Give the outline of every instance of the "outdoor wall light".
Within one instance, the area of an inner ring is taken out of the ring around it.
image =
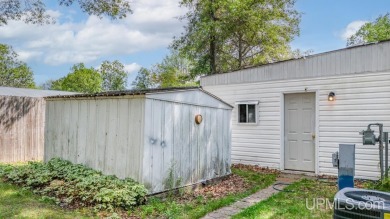
[[[195,123],[199,125],[202,121],[203,120],[202,115],[199,114],[195,116]]]
[[[334,101],[335,99],[335,93],[334,92],[330,92],[328,95],[328,101]]]

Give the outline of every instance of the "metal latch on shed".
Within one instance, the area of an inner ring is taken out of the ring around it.
[[[333,167],[338,167],[339,165],[339,159],[338,152],[334,152],[332,155],[332,161]]]

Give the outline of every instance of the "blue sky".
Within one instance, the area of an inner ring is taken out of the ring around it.
[[[56,24],[41,26],[31,25],[20,22],[11,21],[7,26],[0,27],[0,43],[5,43],[13,46],[20,55],[20,59],[26,62],[34,70],[35,80],[39,85],[50,79],[56,79],[66,75],[73,64],[83,62],[88,66],[98,67],[103,60],[118,60],[124,63],[129,73],[129,84],[135,77],[138,70],[141,66],[148,67],[160,61],[168,52],[167,47],[171,41],[173,36],[177,36],[182,32],[184,23],[181,23],[175,18],[185,13],[185,9],[178,7],[178,0],[133,0],[133,6],[134,14],[128,16],[125,20],[113,21],[105,18],[101,20],[93,16],[84,15],[77,7],[64,8],[56,5],[54,1],[46,1],[50,12],[57,20]],[[390,11],[390,0],[297,0],[296,7],[298,11],[302,12],[302,19],[300,25],[301,33],[291,44],[293,49],[312,50],[317,53],[343,48],[346,44],[346,38],[357,30],[364,22],[372,21],[377,17]]]
[[[297,10],[303,13],[300,26],[301,30],[300,36],[293,41],[292,46],[295,48],[299,48],[304,50],[311,49],[316,53],[337,49],[345,47],[346,43],[345,38],[342,37],[350,23],[350,29],[355,25],[359,26],[360,21],[372,21],[380,15],[390,12],[390,1],[386,0],[304,0],[297,0],[296,6]]]

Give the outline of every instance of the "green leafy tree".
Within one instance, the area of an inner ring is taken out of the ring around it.
[[[299,34],[299,27],[300,15],[293,7],[295,1],[285,0],[270,0],[266,1],[244,0],[234,1],[226,5],[226,10],[222,19],[221,18],[222,26],[228,31],[229,35],[226,39],[222,49],[221,62],[227,66],[222,65],[221,70],[226,71],[244,68],[249,66],[283,60],[289,57],[291,52],[289,44],[295,36]]]
[[[151,69],[142,68],[139,72],[137,77],[133,84],[136,88],[141,88],[141,89],[157,87],[161,88],[174,87],[188,86],[192,86],[197,85],[191,73],[192,67],[192,63],[188,59],[181,57],[178,53],[172,52],[163,59],[162,62],[155,65]]]
[[[182,18],[188,22],[185,31],[182,36],[174,40],[172,47],[188,57],[195,62],[193,70],[199,73],[213,74],[216,73],[235,70],[258,64],[262,64],[285,59],[291,55],[291,50],[289,44],[299,33],[300,14],[294,8],[295,0],[266,0],[262,1],[254,0],[238,0],[234,1],[214,0],[182,0],[181,5],[189,8],[188,13]]]
[[[10,46],[4,44],[0,44],[0,86],[4,86],[24,88],[35,88],[34,78],[33,77],[33,73],[29,67],[24,63],[17,59],[18,55]]]
[[[90,93],[94,93],[102,91],[102,78],[98,71],[92,68],[86,68],[82,63],[74,65],[71,69],[71,73],[64,77],[54,81],[52,81],[50,89],[55,90],[71,91],[75,92]]]
[[[347,40],[347,46],[351,46],[364,44],[366,43],[377,42],[390,39],[390,16],[388,12],[387,14],[379,16],[375,21],[364,24],[358,31]]]
[[[183,0],[180,2],[180,6],[189,8],[189,10],[182,19],[188,22],[184,32],[181,37],[175,39],[172,45],[173,49],[178,50],[183,54],[187,55],[190,59],[195,61],[198,65],[193,68],[198,72],[205,72],[213,74],[217,72],[217,51],[220,50],[225,33],[224,29],[221,26],[220,18],[218,12],[222,10],[222,0]]]
[[[55,21],[46,12],[46,6],[43,0],[2,0],[0,3],[0,25],[6,25],[9,20],[22,20],[27,23],[36,23],[40,24],[51,23]],[[126,17],[127,14],[132,12],[129,1],[127,0],[57,0],[58,4],[64,6],[70,6],[76,3],[80,8],[84,12],[90,15],[95,15],[99,17],[107,16],[113,19],[119,18],[120,19]]]
[[[173,52],[166,56],[162,61],[162,62],[157,64],[153,69],[158,87],[164,88],[169,87],[174,87],[189,86],[196,85],[191,75],[192,63],[188,59],[181,57],[177,52]]]
[[[136,89],[144,89],[155,88],[155,76],[149,69],[142,67],[139,71],[135,80],[132,82],[132,86]]]
[[[103,62],[98,70],[101,75],[103,81],[102,86],[102,90],[106,91],[113,90],[122,90],[126,89],[128,75],[124,68],[123,64],[116,60],[112,62],[106,61]]]

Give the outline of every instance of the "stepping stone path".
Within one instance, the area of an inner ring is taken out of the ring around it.
[[[203,219],[224,219],[229,218],[234,215],[240,212],[244,209],[264,200],[279,192],[273,188],[274,184],[253,194],[245,198],[230,205],[216,210],[210,213],[203,217]],[[305,176],[301,175],[287,174],[281,174],[277,179],[276,183],[292,183],[302,178],[312,178]],[[274,187],[281,190],[283,189],[288,185],[277,185]]]

